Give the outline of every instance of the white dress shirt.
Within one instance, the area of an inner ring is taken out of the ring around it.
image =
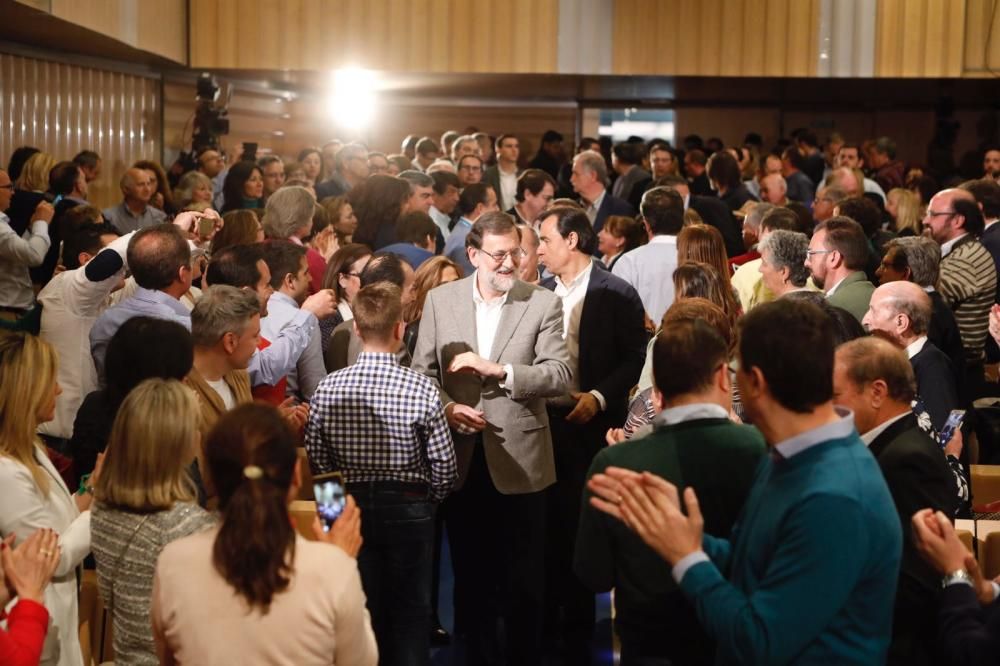
[[[646,244],[623,254],[615,264],[611,273],[623,279],[635,288],[639,295],[646,312],[654,324],[659,324],[663,316],[674,300],[673,274],[677,266],[677,237],[672,235],[656,235]]]
[[[585,300],[593,267],[593,262],[588,262],[586,268],[573,279],[568,285],[563,283],[560,277],[555,277],[556,286],[553,292],[562,299],[563,309],[563,335],[569,356],[571,375],[570,381],[567,387],[567,395],[553,401],[559,404],[568,405],[577,403],[569,397],[569,393],[579,391],[580,324]],[[590,391],[597,399],[602,411],[606,408],[606,401],[603,395],[597,390]]]
[[[941,255],[942,259],[948,255],[957,243],[959,241],[963,238],[969,234],[965,233],[942,244],[941,247]]]
[[[869,431],[861,435],[860,436],[866,446],[870,446],[873,441],[893,424],[903,418],[913,413],[909,410],[885,421]]]
[[[599,209],[607,193],[605,188],[601,193],[585,210],[586,214],[592,225],[595,223],[596,217]]]
[[[925,335],[918,338],[911,343],[906,347],[906,352],[909,359],[911,359],[921,351],[922,351],[928,340],[928,336]]]
[[[450,217],[432,205],[428,213],[441,232],[444,239],[447,240],[450,234],[449,223],[450,225]]]
[[[510,172],[505,172],[498,164],[497,168],[499,176],[499,181],[501,190],[498,194],[501,201],[501,210],[504,211],[508,210],[516,204],[516,195],[518,174],[516,168]]]
[[[478,271],[475,272],[476,279],[472,280],[473,299],[475,307],[478,356],[491,360],[493,344],[503,311],[503,306],[509,298],[509,292],[488,301],[481,295],[478,286]],[[504,387],[512,382],[513,372],[513,366],[509,364],[504,366],[508,376],[499,386]]]
[[[55,419],[38,427],[40,433],[69,440],[72,435],[75,417],[84,398],[99,387],[98,375],[90,345],[90,332],[96,320],[111,304],[110,295],[122,279],[127,262],[126,253],[132,233],[113,240],[102,252],[115,252],[122,258],[122,269],[103,281],[95,282],[88,279],[83,266],[56,274],[38,295],[38,302],[43,306],[39,336],[53,346],[59,356],[58,380],[63,392],[56,399]]]
[[[25,310],[31,308],[35,300],[29,268],[39,266],[43,261],[51,243],[48,233],[48,223],[41,221],[33,221],[23,236],[19,236],[11,227],[7,216],[0,211],[0,305]]]

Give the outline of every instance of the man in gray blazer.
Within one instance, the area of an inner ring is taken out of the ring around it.
[[[555,468],[545,398],[563,394],[570,378],[568,355],[562,336],[562,301],[550,291],[519,281],[515,276],[522,255],[519,233],[511,216],[494,211],[478,218],[465,240],[468,257],[477,270],[468,278],[440,286],[427,294],[412,367],[438,385],[455,444],[459,473],[458,489],[443,505],[456,577],[456,616],[467,620],[467,665],[500,663],[503,652],[508,664],[540,664],[544,569],[544,489],[555,481]],[[506,650],[497,645],[497,610],[504,608]]]

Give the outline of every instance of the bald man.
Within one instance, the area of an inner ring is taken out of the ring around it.
[[[894,610],[892,638],[886,663],[892,666],[917,666],[935,664],[934,658],[941,577],[919,556],[909,535],[910,517],[922,507],[930,507],[949,516],[955,516],[957,500],[952,472],[937,443],[921,429],[910,407],[913,396],[913,374],[904,354],[886,341],[875,338],[860,338],[840,346],[836,352],[833,379],[835,404],[853,411],[856,429],[876,460],[888,486],[904,530],[903,552]]]
[[[770,173],[760,179],[760,197],[762,202],[766,202],[776,206],[785,206],[788,202],[787,195],[787,184],[784,178],[778,173]]]
[[[956,370],[948,357],[929,340],[927,335],[933,309],[930,297],[924,289],[914,283],[905,281],[895,281],[884,284],[873,292],[869,308],[862,322],[866,330],[889,340],[905,350],[916,378],[918,396],[928,414],[935,431],[942,428],[951,410],[959,407]]]
[[[990,253],[976,238],[984,231],[984,218],[971,192],[955,188],[939,191],[929,202],[923,223],[926,234],[941,246],[940,291],[946,302],[953,310],[960,332],[965,353],[964,383],[964,399],[972,400],[979,396],[982,389],[985,341],[988,330],[989,311],[995,299],[997,284],[997,271]]]
[[[156,176],[150,171],[135,168],[131,168],[124,173],[120,181],[120,187],[123,194],[122,203],[104,210],[103,214],[122,235],[162,223],[167,219],[165,213],[149,205],[157,187]]]

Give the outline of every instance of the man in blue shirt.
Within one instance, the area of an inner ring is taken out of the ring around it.
[[[411,211],[401,217],[396,226],[396,236],[397,242],[382,248],[381,252],[385,252],[397,255],[411,266],[415,272],[423,262],[434,256],[438,228],[430,215],[422,211]]]
[[[683,491],[688,516],[683,515],[677,487],[656,476],[610,468],[590,481],[593,506],[621,519],[672,567],[672,576],[693,605],[702,625],[717,644],[716,663],[732,664],[811,663],[872,664],[885,662],[890,640],[895,592],[902,550],[901,528],[893,501],[877,463],[854,429],[852,412],[832,406],[834,345],[829,317],[809,302],[782,299],[753,309],[742,321],[737,379],[746,412],[769,444],[770,454],[762,459],[744,508],[727,539],[702,534],[703,520],[693,488]]]

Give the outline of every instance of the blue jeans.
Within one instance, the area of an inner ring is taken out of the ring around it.
[[[388,482],[349,484],[348,489],[362,510],[361,527],[363,544],[357,560],[380,653],[379,666],[426,666],[429,662],[430,648],[429,644],[434,527],[436,505],[423,494],[404,490],[405,485]]]

